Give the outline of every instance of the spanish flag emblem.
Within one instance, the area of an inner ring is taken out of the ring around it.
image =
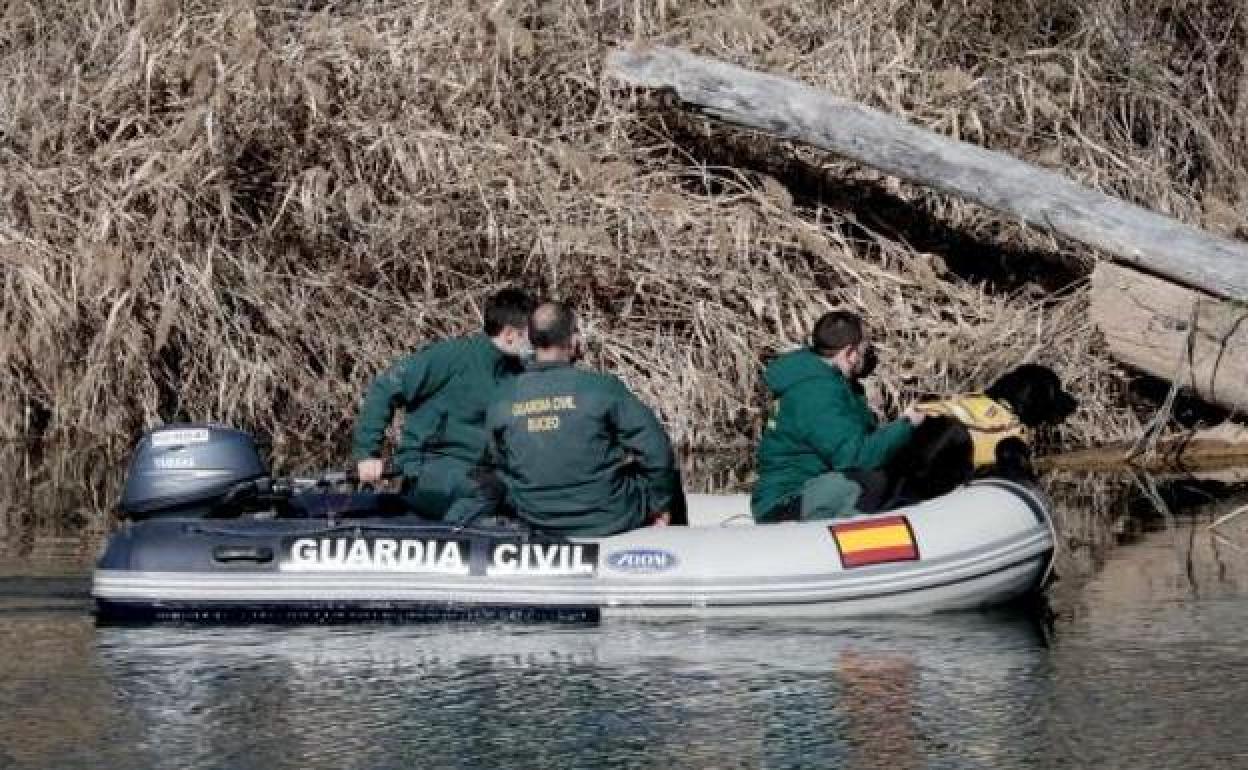
[[[913,532],[905,516],[892,516],[863,521],[833,525],[828,528],[838,548],[844,569],[891,562],[919,560],[919,553]]]

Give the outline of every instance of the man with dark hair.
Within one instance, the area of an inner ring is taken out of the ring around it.
[[[668,524],[683,504],[674,456],[668,437],[655,415],[614,376],[575,368],[574,363],[584,354],[574,310],[565,303],[544,303],[533,312],[528,329],[536,356],[525,372],[504,384],[487,417],[489,463],[502,483],[508,504],[521,519],[547,533],[574,536],[605,536],[650,524]]]
[[[394,461],[403,472],[405,496],[419,515],[441,519],[454,501],[473,492],[473,481],[467,476],[485,447],[484,417],[499,384],[522,370],[521,357],[528,354],[527,321],[535,302],[527,292],[508,287],[488,299],[484,313],[484,333],[434,343],[396,362],[374,380],[363,402],[354,432],[353,455],[358,461],[357,472],[362,483],[379,481],[384,468],[380,455],[384,434],[396,408],[403,407],[405,418]]]
[[[874,368],[875,358],[860,317],[847,311],[835,311],[824,314],[814,326],[810,347],[780,356],[767,367],[764,378],[773,396],[772,411],[757,452],[758,478],[751,500],[752,513],[759,522],[798,519],[824,519],[858,514],[855,505],[863,489],[845,473],[879,470],[911,437],[914,427],[923,421],[923,414],[911,406],[898,420],[880,427],[858,381]]]

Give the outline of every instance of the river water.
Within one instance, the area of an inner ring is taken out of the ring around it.
[[[1248,712],[1248,515],[1210,531],[1211,518],[1234,507],[1230,504],[1160,522],[1089,560],[1095,568],[1058,583],[1053,604],[1057,615],[1019,610],[939,616],[900,621],[611,621],[589,626],[457,625],[281,628],[97,627],[90,616],[82,570],[10,566],[0,581],[0,767],[251,768],[535,767],[875,767],[886,768],[1121,767],[1248,767],[1244,717]]]

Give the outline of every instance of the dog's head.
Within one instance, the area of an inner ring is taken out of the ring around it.
[[[1004,375],[985,391],[989,397],[1007,403],[1023,423],[1030,427],[1059,424],[1073,413],[1078,405],[1077,399],[1064,389],[1060,380],[1050,367],[1037,364],[1025,364],[1014,369]]]

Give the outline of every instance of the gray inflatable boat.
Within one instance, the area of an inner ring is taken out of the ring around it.
[[[888,513],[845,520],[754,525],[745,495],[691,495],[689,527],[648,528],[610,537],[558,540],[505,528],[448,526],[407,515],[375,496],[364,506],[359,495],[331,495],[308,483],[283,485],[269,479],[249,436],[214,426],[179,426],[145,436],[133,459],[121,508],[135,518],[111,537],[93,575],[93,593],[100,619],[197,622],[229,621],[318,622],[489,618],[595,620],[605,616],[730,615],[771,614],[834,617],[915,614],[984,607],[1010,602],[1041,587],[1050,568],[1055,541],[1047,503],[1034,489],[1002,480],[981,480],[937,499]]]

